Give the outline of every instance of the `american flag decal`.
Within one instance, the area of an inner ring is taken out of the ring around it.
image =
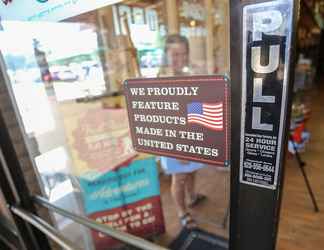
[[[187,117],[188,123],[194,124],[198,124],[213,130],[220,131],[224,130],[223,129],[223,104],[222,102],[214,103],[209,103],[194,102],[187,104]]]

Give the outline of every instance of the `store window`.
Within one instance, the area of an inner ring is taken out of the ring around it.
[[[139,153],[132,148],[124,96],[122,91],[123,81],[129,78],[216,74],[229,74],[229,21],[228,15],[229,1],[204,0],[179,0],[133,1],[127,0],[75,16],[71,15],[59,22],[42,22],[2,21],[0,39],[1,52],[7,75],[7,82],[18,109],[30,155],[44,195],[54,204],[112,227],[153,241],[164,246],[169,246],[184,229],[196,227],[213,236],[228,238],[229,178],[229,167],[208,165]],[[55,213],[53,217],[59,230],[76,243],[88,249],[112,249],[123,248],[123,244],[101,234],[81,227]],[[176,168],[188,168],[177,172]],[[21,34],[17,40],[17,29]],[[32,16],[36,19],[41,16]]]

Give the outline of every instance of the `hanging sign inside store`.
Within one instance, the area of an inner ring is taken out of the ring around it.
[[[266,3],[245,6],[243,10],[243,49],[242,74],[241,141],[240,164],[240,182],[251,185],[272,189],[276,189],[277,185],[280,162],[282,159],[283,147],[287,147],[283,143],[284,124],[286,121],[286,112],[288,76],[289,58],[289,47],[291,36],[290,30],[292,19],[292,5],[293,1],[274,1]]]
[[[6,0],[2,0],[3,3],[0,3],[0,14],[1,20],[6,21],[61,21],[65,19],[85,13],[105,6],[111,5],[122,1],[120,0],[55,0],[24,0],[20,1]]]
[[[130,127],[132,138],[133,146],[136,151],[172,157],[223,166],[227,166],[229,162],[229,82],[227,78],[222,76],[192,76],[188,77],[181,77],[134,79],[128,80],[124,82],[124,92],[126,97]]]
[[[132,161],[130,164],[122,166],[114,171],[108,171],[95,179],[90,180],[80,177],[79,181],[82,191],[85,211],[88,217],[97,222],[119,230],[125,232],[145,238],[164,233],[165,229],[160,194],[160,186],[158,169],[155,157],[149,157],[144,159]],[[108,247],[117,249],[122,243],[108,236],[96,231],[92,231],[93,240],[97,250],[104,250]]]

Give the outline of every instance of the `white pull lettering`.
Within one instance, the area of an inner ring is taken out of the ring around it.
[[[268,131],[272,131],[273,129],[273,124],[261,123],[261,108],[259,107],[253,107],[252,110],[252,129],[263,130]]]
[[[265,66],[261,65],[261,47],[252,47],[252,51],[251,66],[254,72],[259,73],[264,73],[264,74],[273,72],[277,69],[279,65],[279,61],[280,45],[271,45],[269,49],[270,49],[269,54],[269,60],[268,65]]]
[[[255,13],[253,13],[253,41],[258,41],[262,40],[262,33],[268,33],[273,32],[278,29],[281,25],[283,21],[282,13],[280,11],[276,10],[269,10],[271,11],[266,11]]]
[[[262,94],[263,84],[263,79],[261,78],[256,78],[254,79],[253,94],[253,102],[264,103],[275,103],[275,97],[273,96],[265,96]]]

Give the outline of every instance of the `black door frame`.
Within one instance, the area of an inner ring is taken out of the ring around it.
[[[298,0],[292,0],[293,7],[292,12],[291,42],[290,64],[288,69],[286,109],[286,113],[283,124],[283,138],[280,151],[281,156],[280,160],[277,186],[274,190],[256,187],[251,185],[240,183],[240,166],[241,138],[240,132],[242,124],[241,125],[242,89],[242,54],[243,48],[242,44],[243,40],[243,6],[276,1],[254,0],[230,0],[230,25],[236,32],[232,31],[230,35],[231,67],[231,82],[232,86],[231,95],[232,119],[231,136],[231,183],[230,236],[230,250],[274,250],[276,245],[278,224],[279,220],[284,176],[284,161],[288,138],[292,97],[292,91],[294,75],[295,59],[295,46],[297,19],[299,4]]]
[[[8,128],[6,125],[1,110],[0,113],[0,147],[3,158],[0,162],[0,186],[10,211],[10,206],[18,206],[27,210],[37,215],[37,211],[27,187],[27,186],[20,162],[14,148],[13,142],[10,137]],[[51,249],[47,238],[44,234],[34,227],[31,226],[21,218],[12,213],[11,212],[14,223],[16,227],[19,241],[20,249],[33,250],[47,250]],[[3,74],[2,70],[1,68],[0,73]],[[5,84],[3,81],[1,84]]]
[[[9,249],[13,247],[17,249],[22,248],[20,247],[19,238],[15,229],[14,230],[14,226],[11,221],[8,221],[9,219],[5,217],[1,216],[0,217],[0,249]],[[3,200],[0,201],[3,202]]]

